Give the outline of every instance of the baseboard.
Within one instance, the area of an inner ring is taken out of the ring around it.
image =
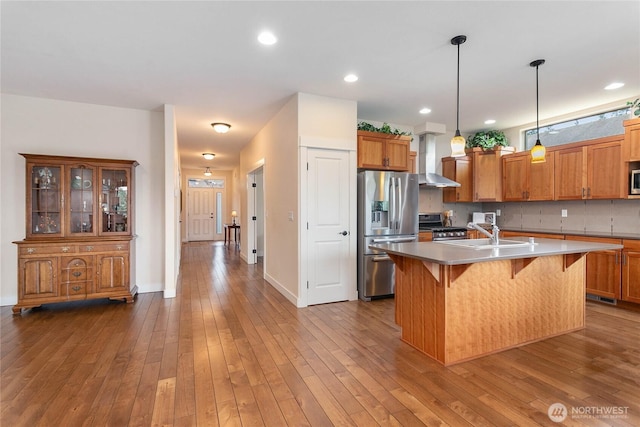
[[[270,284],[288,300],[298,308],[298,298],[292,293],[278,282],[275,278],[272,277],[265,273],[264,279]]]

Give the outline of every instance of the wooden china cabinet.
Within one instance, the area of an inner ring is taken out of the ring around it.
[[[46,303],[102,298],[121,299],[131,304],[137,291],[137,286],[130,286],[130,264],[133,250],[134,224],[134,170],[138,163],[131,160],[117,160],[26,154],[21,154],[26,160],[26,239],[14,242],[18,247],[18,302],[13,308],[13,313],[20,313],[22,309],[36,307]]]

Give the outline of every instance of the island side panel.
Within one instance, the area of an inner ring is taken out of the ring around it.
[[[431,357],[438,359],[438,352],[442,358],[444,354],[444,347],[442,342],[438,345],[438,335],[442,335],[443,328],[437,326],[444,323],[444,294],[438,283],[421,261],[395,255],[391,255],[396,265],[396,290],[395,294],[396,316],[396,322],[401,328],[401,339]],[[440,291],[440,302],[438,302],[438,291]]]

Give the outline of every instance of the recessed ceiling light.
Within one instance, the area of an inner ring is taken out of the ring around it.
[[[263,31],[265,32],[260,33],[258,37],[258,41],[262,44],[265,45],[271,45],[276,44],[277,40],[276,36],[272,33],[268,31]]]
[[[613,82],[605,87],[604,89],[607,90],[613,90],[618,89],[624,86],[624,83],[618,82]]]
[[[354,74],[349,74],[345,76],[344,79],[345,82],[354,82],[358,80],[358,77]]]
[[[488,125],[493,124],[497,123],[495,122],[497,121],[493,119],[489,119],[484,122],[484,123]]]
[[[210,153],[204,153],[202,154],[205,160],[210,160],[214,159],[215,155],[216,154]]]
[[[423,108],[418,112],[421,114],[429,114],[431,111],[431,109],[427,108]]]

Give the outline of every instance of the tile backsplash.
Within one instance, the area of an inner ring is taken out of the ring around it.
[[[499,209],[502,215],[498,217],[498,225],[503,228],[513,229],[553,231],[562,232],[575,232],[580,233],[589,232],[611,234],[637,234],[640,238],[640,200],[580,200],[576,201],[531,202],[513,203],[483,203],[482,210],[488,212],[494,212]],[[566,209],[566,217],[562,216],[562,211]]]

